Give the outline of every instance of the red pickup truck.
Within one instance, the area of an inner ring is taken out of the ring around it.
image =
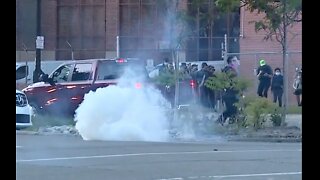
[[[73,116],[75,111],[81,102],[83,101],[84,95],[90,91],[95,91],[97,88],[106,87],[112,84],[117,84],[117,81],[127,67],[131,70],[138,74],[145,76],[144,83],[149,82],[147,74],[145,61],[137,59],[125,59],[120,58],[116,59],[100,59],[80,60],[64,63],[59,66],[49,75],[43,75],[43,82],[35,83],[23,89],[23,91],[28,97],[30,106],[32,106],[35,112],[41,114],[46,113],[65,116]],[[130,85],[136,86],[136,88],[141,88],[141,82],[130,82]]]

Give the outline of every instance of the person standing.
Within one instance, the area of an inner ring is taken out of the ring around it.
[[[235,104],[236,103],[239,101],[238,95],[239,93],[239,91],[234,88],[233,86],[226,88],[223,93],[222,100],[224,101],[225,105],[225,111],[221,114],[217,120],[217,122],[223,125],[227,119],[232,117],[236,115],[237,113],[237,108]],[[239,62],[236,56],[229,56],[227,59],[227,61],[228,65],[223,68],[222,71],[222,72],[227,74],[229,77],[231,81],[236,77],[238,76],[238,74],[237,69],[239,65]]]
[[[207,89],[204,84],[205,84],[206,79],[209,77],[208,65],[206,62],[203,62],[201,65],[201,70],[198,71],[196,77],[197,75],[197,83],[199,86],[198,85],[199,99],[202,106],[206,107],[208,106],[207,93]]]
[[[159,67],[159,74],[167,73],[169,68],[169,58],[164,58],[162,65]]]
[[[271,86],[271,90],[273,94],[273,101],[275,104],[278,100],[279,107],[282,107],[282,103],[283,87],[284,84],[283,79],[283,74],[282,76],[280,68],[275,68],[273,77],[272,78]]]
[[[269,90],[271,84],[272,72],[272,68],[266,63],[264,59],[261,59],[259,62],[260,65],[257,70],[257,75],[259,82],[258,88],[257,92],[258,96],[267,98],[268,94],[268,90]]]
[[[296,75],[293,86],[294,90],[294,94],[296,97],[297,102],[298,106],[302,106],[302,68],[299,70],[300,69],[296,70]]]

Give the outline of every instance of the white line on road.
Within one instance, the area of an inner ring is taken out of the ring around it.
[[[67,160],[80,159],[84,159],[103,158],[121,157],[138,156],[157,155],[171,155],[190,154],[199,154],[218,153],[238,153],[257,152],[294,152],[301,151],[301,149],[291,150],[286,150],[280,149],[278,150],[250,150],[230,151],[204,151],[184,152],[172,152],[152,153],[146,153],[126,154],[119,154],[109,155],[89,156],[67,157],[49,158],[36,159],[16,160],[16,162],[27,162],[46,161]]]
[[[16,148],[21,148],[23,146],[16,146]]]
[[[223,175],[207,176],[195,177],[195,176],[184,178],[180,177],[176,178],[172,178],[158,179],[156,180],[174,180],[193,179],[198,178],[196,179],[203,178],[226,178],[243,177],[249,177],[266,176],[275,176],[292,175],[299,175],[303,173],[301,172],[284,172],[282,173],[270,173],[254,174],[246,174],[230,175]]]

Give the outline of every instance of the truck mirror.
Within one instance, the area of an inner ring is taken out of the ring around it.
[[[42,81],[46,83],[48,83],[53,86],[55,85],[54,80],[53,82],[53,78],[49,78],[48,74],[42,74],[40,77],[40,81]]]
[[[51,86],[55,86],[56,85],[55,82],[54,82],[52,77],[50,78],[48,78],[47,81]]]
[[[44,82],[48,82],[48,74],[41,74],[39,78],[39,80]]]

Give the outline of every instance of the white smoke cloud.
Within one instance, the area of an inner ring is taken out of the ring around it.
[[[143,82],[141,77],[136,76],[132,71],[126,71],[125,75],[120,80],[117,86],[113,85],[104,88],[100,88],[93,92],[92,91],[85,95],[84,100],[77,109],[75,114],[76,128],[84,140],[117,140],[140,141],[166,141],[169,137],[169,121],[166,112],[170,105],[161,94],[160,91],[143,83],[142,84],[141,88],[134,87],[136,82]]]

